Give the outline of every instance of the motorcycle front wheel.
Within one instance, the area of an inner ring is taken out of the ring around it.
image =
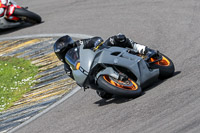
[[[23,21],[34,24],[39,23],[41,23],[42,19],[41,18],[38,14],[34,13],[23,8],[15,8],[13,15],[22,19]]]
[[[159,73],[159,78],[166,79],[164,78],[168,78],[172,76],[173,76],[175,69],[173,62],[166,56],[165,55],[160,53],[160,56],[162,56],[162,60],[159,61],[152,64],[151,63],[151,68],[154,69],[159,69],[160,75]],[[151,57],[150,62],[153,62],[157,59],[152,58]]]
[[[134,81],[131,79],[127,79],[126,81],[122,81],[114,78],[108,75],[102,75],[98,78],[97,82],[100,88],[104,89],[107,92],[112,94],[121,96],[126,97],[135,97],[141,95],[142,91],[141,87]]]

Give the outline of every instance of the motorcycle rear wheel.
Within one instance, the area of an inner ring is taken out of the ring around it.
[[[23,8],[15,8],[13,15],[18,17],[22,19],[23,21],[34,24],[39,23],[41,23],[42,19],[41,18],[38,14],[34,13]]]
[[[112,94],[121,96],[126,97],[135,97],[141,95],[142,91],[141,87],[134,81],[131,79],[125,80],[127,81],[122,81],[114,78],[108,75],[102,75],[98,78],[97,82],[100,88],[104,89],[107,92]]]
[[[168,78],[172,76],[173,76],[175,69],[173,62],[166,56],[165,55],[160,53],[161,57],[162,55],[162,60],[153,64],[151,64],[151,68],[154,69],[159,69],[160,75],[159,73],[159,78],[163,79]],[[151,58],[150,61],[151,62],[155,61],[157,59]]]

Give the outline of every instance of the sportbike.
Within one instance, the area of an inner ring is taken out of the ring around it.
[[[0,9],[5,11],[3,13],[3,16],[0,17],[0,29],[3,29],[12,28],[20,25],[26,23],[34,24],[41,23],[41,17],[39,15],[28,10],[26,6],[25,8],[18,5],[12,0],[0,0]],[[1,4],[4,3],[6,4]]]
[[[71,71],[69,76],[73,78],[79,86],[85,89],[91,88],[96,90],[98,95],[104,99],[108,99],[115,95],[126,97],[133,97],[141,95],[144,88],[150,85],[160,78],[165,79],[171,77],[174,73],[174,65],[172,61],[168,57],[163,54],[159,52],[156,53],[150,57],[136,53],[132,49],[128,48],[116,47],[111,47],[102,45],[97,47],[93,49],[84,49],[82,45],[74,47],[70,47],[67,52],[63,52],[63,48],[67,49],[65,46],[72,42],[72,38],[70,36],[66,36],[65,44],[61,43],[54,43],[54,50],[55,54],[59,57],[64,56],[63,62],[69,64]]]

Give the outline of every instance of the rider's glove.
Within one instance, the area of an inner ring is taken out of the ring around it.
[[[148,48],[146,48],[145,52],[147,57],[146,60],[148,60],[153,57],[157,57],[158,53],[158,52],[159,51]]]

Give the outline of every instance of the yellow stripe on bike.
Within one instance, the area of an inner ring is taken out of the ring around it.
[[[95,51],[105,42],[102,42],[94,48],[94,52]]]

